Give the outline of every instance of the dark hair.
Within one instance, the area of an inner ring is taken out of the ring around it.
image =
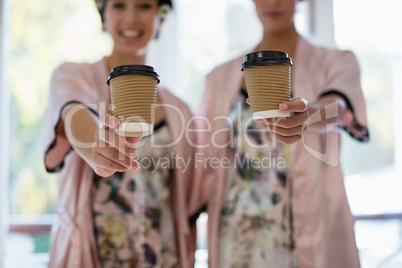
[[[106,4],[107,0],[95,0],[97,8],[98,8],[99,13],[101,17],[102,23],[104,20],[104,11]],[[173,7],[173,5],[171,0],[158,0],[158,6],[165,4],[169,5],[172,9]]]

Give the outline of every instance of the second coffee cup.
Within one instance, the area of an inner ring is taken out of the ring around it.
[[[113,68],[108,77],[107,83],[110,87],[111,95],[111,103],[113,107],[113,115],[119,118],[120,122],[120,127],[114,131],[121,136],[132,137],[141,137],[153,134],[154,117],[157,95],[157,86],[159,83],[159,77],[153,67],[145,65],[125,65]]]
[[[242,65],[242,70],[244,73],[247,90],[254,119],[258,119],[278,117],[290,117],[290,112],[283,112],[279,110],[279,104],[290,100],[291,96],[291,72],[292,60],[289,58],[287,53],[279,51],[259,51],[245,55],[245,60]]]

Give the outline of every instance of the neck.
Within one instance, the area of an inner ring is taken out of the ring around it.
[[[131,54],[129,55],[121,53],[115,50],[114,49],[111,55],[107,57],[107,61],[108,69],[110,70],[115,67],[117,66],[126,65],[144,65],[145,63],[145,59],[146,55],[147,54],[143,53],[140,55],[133,55]]]
[[[265,50],[274,50],[286,52],[292,59],[294,55],[297,42],[299,36],[293,24],[288,30],[279,32],[264,32],[263,37],[261,41],[258,45],[256,49],[260,51]]]

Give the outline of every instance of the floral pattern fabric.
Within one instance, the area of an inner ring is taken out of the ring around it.
[[[261,128],[252,118],[251,107],[245,102],[246,94],[242,89],[238,95],[230,115],[233,132],[231,148],[229,152],[230,166],[220,219],[219,228],[219,267],[296,267],[296,258],[292,236],[293,229],[290,221],[291,215],[289,193],[286,187],[286,173],[290,167],[289,147],[276,142],[265,129]]]
[[[130,171],[123,173],[117,173],[110,177],[104,179],[94,174],[94,195],[93,208],[96,238],[101,262],[104,268],[139,267],[168,267],[179,267],[179,259],[175,241],[175,234],[173,214],[170,205],[169,189],[168,185],[171,169],[167,162],[171,151],[165,146],[154,146],[169,144],[171,136],[167,125],[163,123],[160,127],[155,128],[154,134],[143,139],[146,142],[138,147],[136,160],[140,162],[141,168],[137,171]]]

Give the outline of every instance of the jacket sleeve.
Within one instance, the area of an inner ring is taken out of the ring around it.
[[[334,50],[327,58],[324,64],[324,79],[322,89],[318,97],[321,97],[332,94],[336,94],[345,100],[347,107],[347,111],[340,121],[340,125],[354,138],[360,141],[367,141],[369,137],[367,126],[365,103],[360,81],[360,68],[356,58],[353,52],[349,51]]]
[[[80,103],[87,107],[95,114],[97,114],[96,110],[91,108],[94,102],[94,95],[89,85],[85,80],[78,64],[66,63],[59,67],[53,72],[50,83],[50,87],[48,97],[48,106],[44,116],[42,128],[42,143],[44,155],[44,161],[47,172],[57,172],[62,169],[64,162],[64,158],[72,148],[65,136],[63,126],[60,122],[63,109],[72,103]]]

